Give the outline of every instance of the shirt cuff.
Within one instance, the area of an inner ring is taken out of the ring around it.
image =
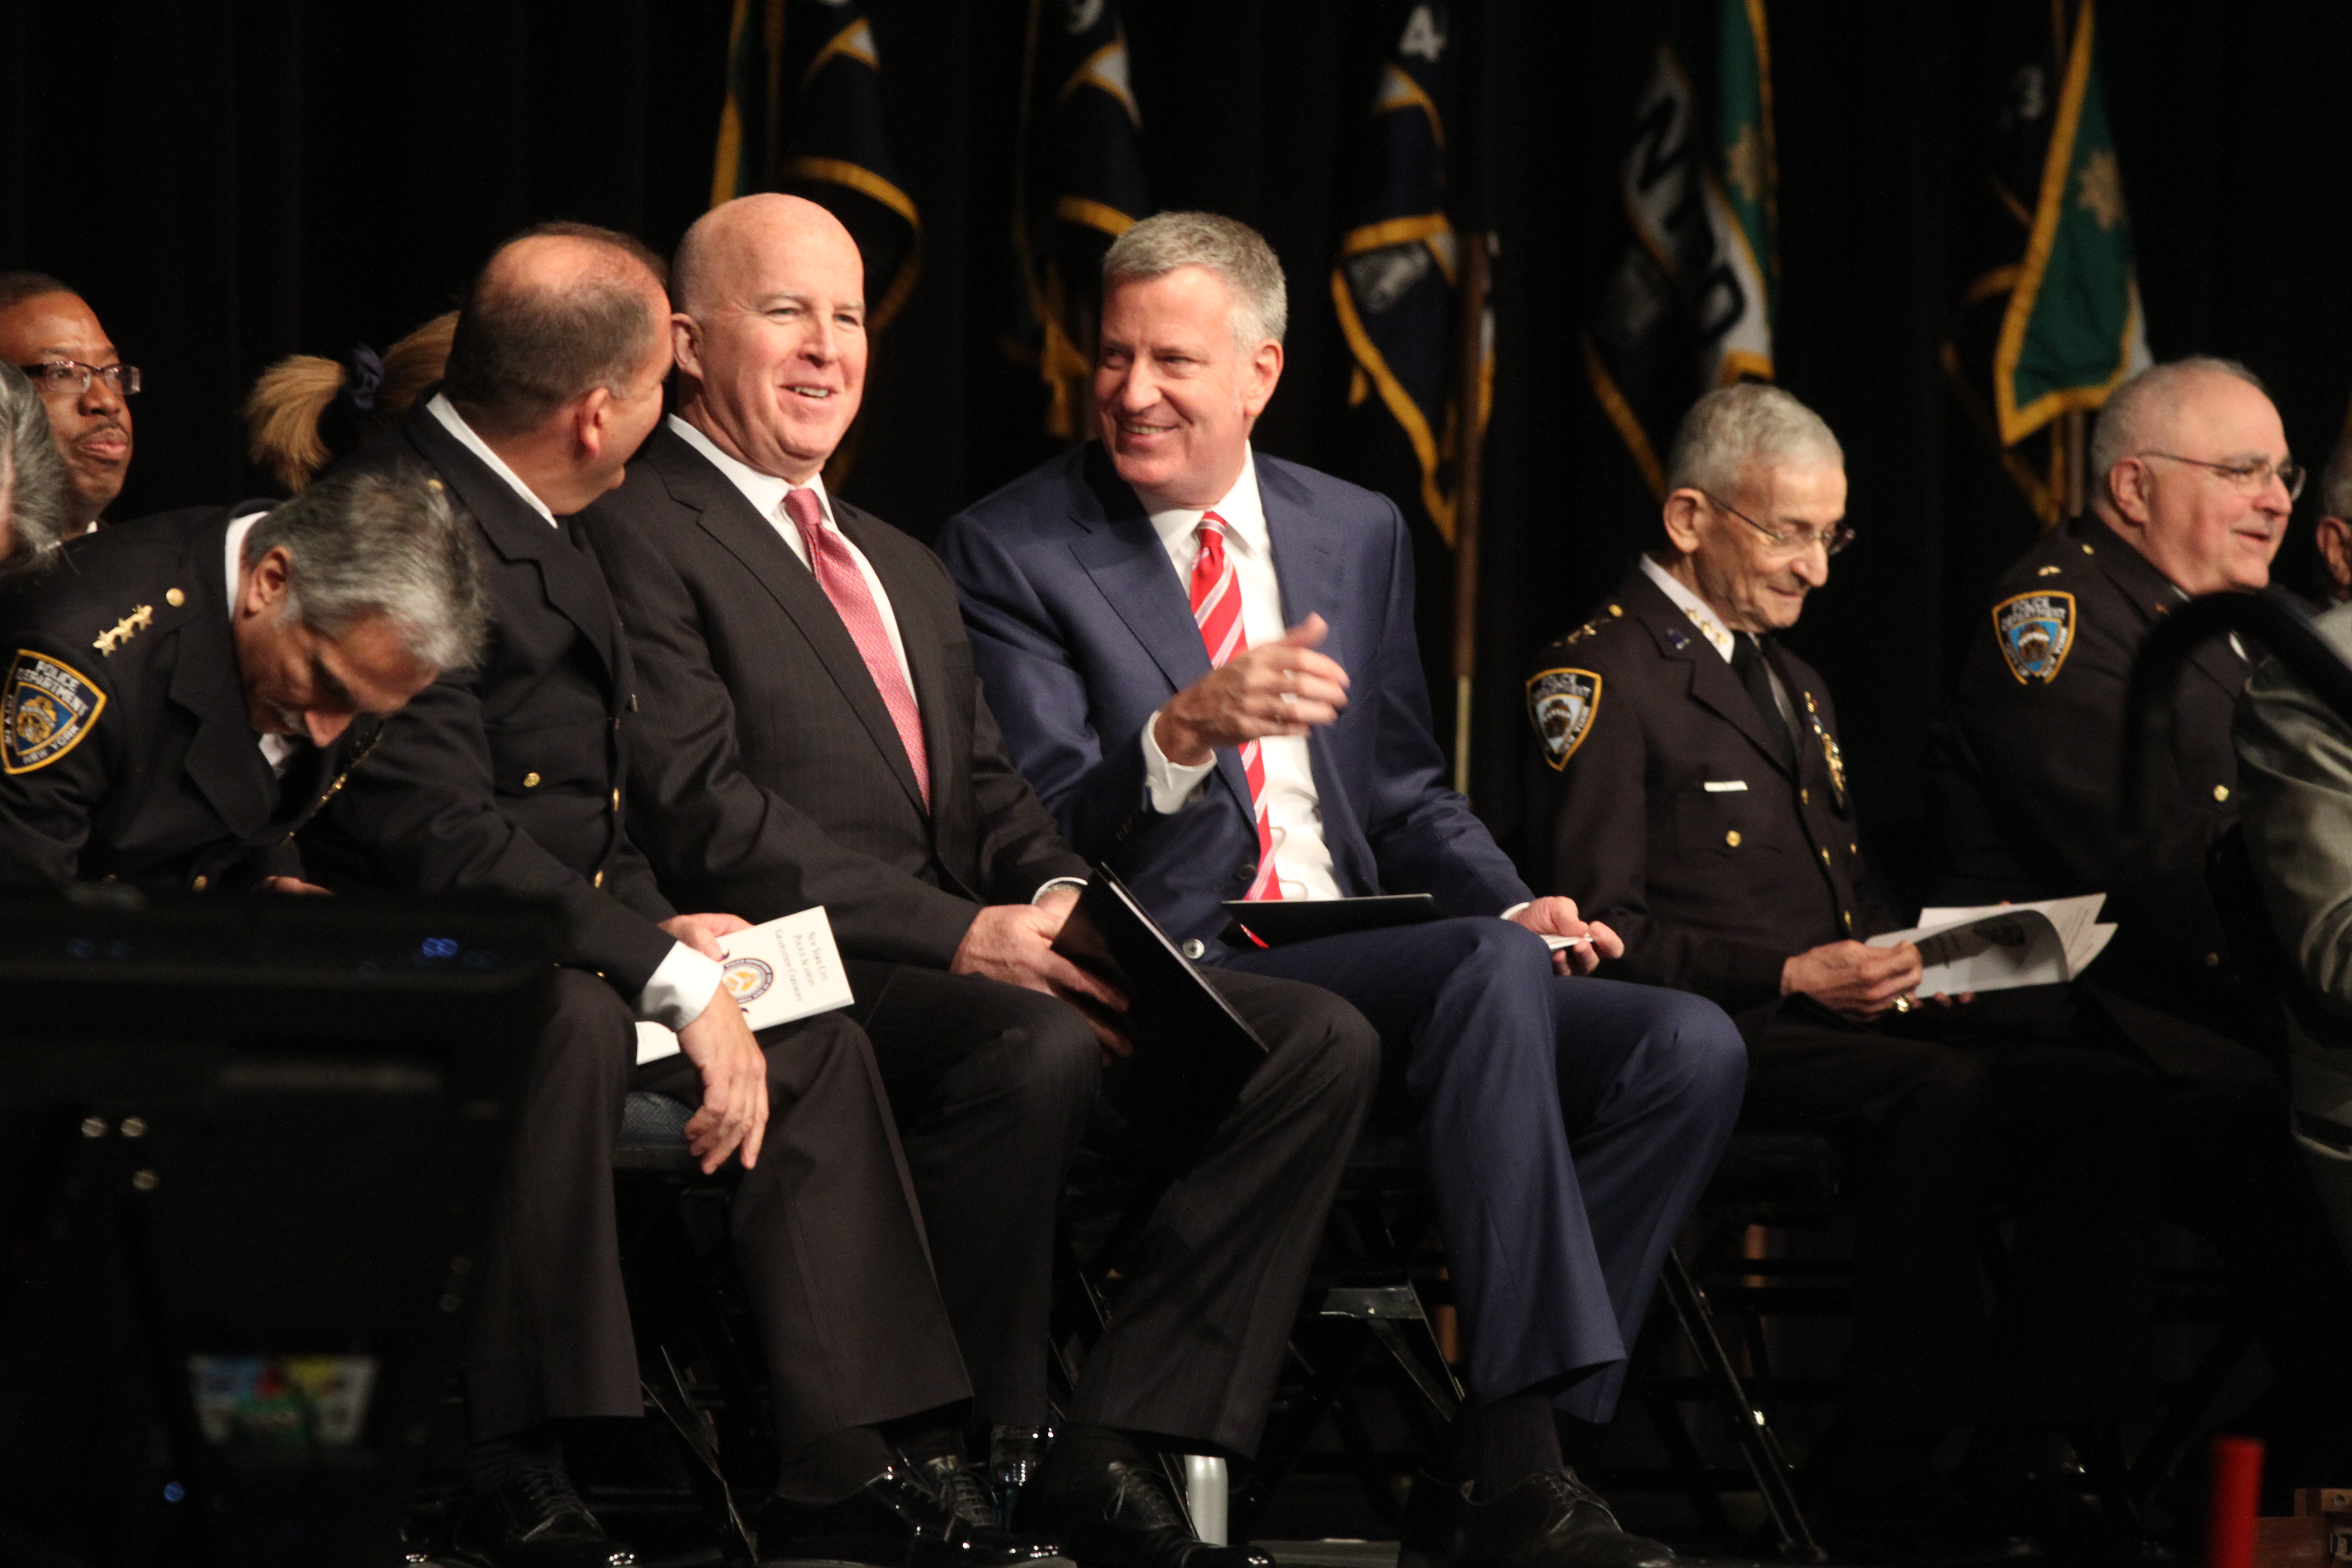
[[[1085,879],[1071,877],[1062,877],[1049,879],[1038,887],[1030,901],[1033,906],[1039,904],[1047,894],[1058,889],[1067,888],[1076,890],[1082,890],[1087,885]]]
[[[1192,800],[1216,766],[1213,752],[1209,761],[1200,764],[1175,764],[1167,758],[1158,745],[1154,732],[1159,711],[1155,710],[1144,723],[1141,738],[1147,783],[1152,809],[1160,816],[1172,815]]]
[[[1529,907],[1533,900],[1523,900],[1507,908],[1500,912],[1499,919],[1513,920],[1517,915]]]
[[[718,994],[723,982],[723,966],[681,942],[676,943],[656,969],[634,1005],[637,1019],[658,1023],[677,1032],[693,1025]]]

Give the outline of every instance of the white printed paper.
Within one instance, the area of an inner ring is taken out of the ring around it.
[[[1966,908],[1923,909],[1918,928],[1871,937],[1868,945],[1887,948],[1909,941],[1920,949],[1924,971],[1916,989],[1919,995],[1958,994],[2067,982],[2075,978],[2102,952],[2117,928],[2097,921],[2105,895],[2093,894],[2034,902]]]
[[[721,937],[723,984],[743,1011],[748,1026],[756,1031],[849,1005],[853,997],[824,909],[816,907]],[[657,1023],[639,1022],[636,1061],[641,1066],[678,1052],[677,1035]]]

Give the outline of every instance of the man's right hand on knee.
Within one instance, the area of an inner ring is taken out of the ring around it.
[[[756,1165],[769,1113],[766,1059],[733,997],[721,983],[700,1015],[677,1031],[681,1051],[701,1073],[703,1103],[684,1126],[689,1147],[706,1173],[714,1173],[730,1153],[739,1153],[745,1169]]]

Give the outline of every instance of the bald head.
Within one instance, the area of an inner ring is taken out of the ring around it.
[[[860,406],[867,354],[863,259],[847,229],[826,208],[799,197],[770,194],[740,198],[715,208],[692,226],[677,251],[673,342],[679,372],[678,413],[730,454],[763,472],[800,485],[819,471],[836,447]]]
[[[446,370],[446,392],[468,423],[486,436],[534,428],[596,387],[617,393],[635,382],[659,338],[667,304],[658,258],[631,237],[583,225],[559,224],[529,230],[499,247],[477,277],[459,313]]]
[[[2281,469],[2292,462],[2279,416],[2258,378],[2242,365],[2214,358],[2194,358],[2152,368],[2116,389],[2102,413],[2091,446],[2092,502],[2097,515],[2184,592],[2193,595],[2264,587],[2294,499]]]

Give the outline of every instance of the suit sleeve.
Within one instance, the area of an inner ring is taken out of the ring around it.
[[[42,743],[26,749],[22,729],[9,734],[4,745],[7,769],[0,774],[0,885],[16,888],[59,888],[75,881],[94,816],[121,776],[127,761],[125,721],[97,662],[76,659],[55,637],[22,634],[8,646],[11,665],[5,689],[9,721],[16,720],[19,675],[37,660],[68,673],[47,679],[76,683],[104,700],[89,717],[75,725],[68,704],[52,697],[49,710],[61,714],[73,734],[62,742],[54,729]]]
[[[1533,896],[1484,824],[1471,811],[1465,799],[1445,784],[1445,761],[1433,733],[1426,684],[1414,627],[1412,556],[1406,524],[1392,502],[1383,501],[1387,521],[1387,604],[1379,647],[1373,652],[1378,728],[1365,827],[1384,889],[1430,893],[1455,915],[1496,914]]]
[[[321,823],[361,850],[374,878],[423,893],[490,889],[518,897],[553,900],[567,917],[572,962],[601,971],[624,996],[636,997],[675,943],[646,914],[634,910],[550,853],[499,810],[480,704],[461,672],[436,681],[390,721],[380,742],[320,815]]]
[[[815,820],[751,779],[740,764],[734,703],[711,656],[700,606],[677,568],[648,534],[624,517],[593,519],[590,539],[603,561],[630,640],[641,719],[631,752],[630,830],[663,882],[680,894],[760,921],[822,904],[843,950],[854,955],[945,968],[979,910],[975,904],[835,841]]]
[[[2246,849],[2273,923],[2299,974],[2333,1011],[2352,1016],[2352,732],[2281,665],[2272,662],[2258,671],[2244,689],[2234,724]],[[2352,624],[2330,628],[2341,652]]]
[[[1147,822],[1156,819],[1150,806],[1139,731],[1104,739],[1093,726],[1086,682],[1061,632],[1016,561],[969,514],[960,514],[946,523],[936,548],[958,589],[980,679],[1007,718],[1006,741],[1010,755],[1077,853],[1099,859]]]
[[[1698,993],[1734,1011],[1779,996],[1784,954],[1653,919],[1648,903],[1650,744],[1633,683],[1594,660],[1603,674],[1601,698],[1584,737],[1558,773],[1547,767],[1536,791],[1533,846],[1549,877],[1547,890],[1574,898],[1583,917],[1606,923],[1624,941],[1625,955],[1609,969],[1622,978]]]

